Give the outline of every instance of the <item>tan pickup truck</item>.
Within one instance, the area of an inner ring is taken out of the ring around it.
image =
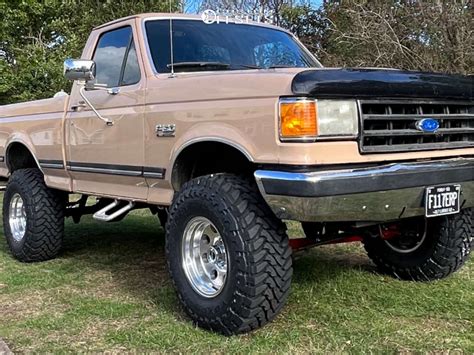
[[[65,61],[65,76],[74,81],[71,94],[38,101],[0,107],[0,177],[9,178],[3,201],[4,233],[13,256],[24,262],[40,261],[55,257],[61,249],[66,216],[78,223],[82,215],[91,214],[100,221],[118,221],[135,208],[150,208],[166,227],[166,251],[171,276],[185,310],[198,325],[226,334],[249,331],[267,323],[280,311],[288,297],[292,275],[292,250],[329,243],[361,241],[375,264],[383,271],[402,279],[421,281],[443,278],[457,270],[466,260],[473,245],[472,208],[474,204],[474,118],[473,77],[382,69],[326,69],[292,34],[275,26],[237,21],[207,23],[198,16],[147,14],[120,19],[93,29],[80,59]],[[301,222],[306,238],[288,240],[285,222],[289,220]]]

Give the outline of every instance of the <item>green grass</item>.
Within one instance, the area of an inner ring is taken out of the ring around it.
[[[315,248],[296,258],[292,291],[287,305],[276,320],[262,329],[246,335],[225,337],[196,328],[181,310],[168,276],[165,261],[163,232],[156,218],[138,210],[120,223],[104,224],[87,217],[78,225],[67,221],[65,248],[58,259],[38,264],[23,264],[14,260],[8,252],[4,237],[0,241],[0,335],[14,352],[113,351],[159,351],[220,353],[224,352],[297,353],[320,352],[386,352],[462,350],[467,353],[474,353],[474,284],[472,277],[474,262],[469,262],[460,272],[443,281],[428,283],[402,282],[377,273],[358,244]],[[297,229],[292,224],[291,233],[296,235]]]

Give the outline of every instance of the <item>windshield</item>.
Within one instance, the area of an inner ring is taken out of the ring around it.
[[[242,24],[221,23],[207,24],[198,20],[173,20],[173,48],[175,71],[226,70],[285,67],[320,67],[319,63],[314,60],[291,35],[283,31],[265,27]],[[156,70],[160,73],[169,73],[171,60],[170,51],[170,20],[152,20],[145,23],[147,37],[151,54]]]

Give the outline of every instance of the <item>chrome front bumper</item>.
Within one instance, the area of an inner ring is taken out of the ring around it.
[[[321,170],[301,173],[265,170],[257,170],[254,174],[262,196],[277,216],[282,219],[312,222],[356,221],[377,222],[424,215],[424,199],[426,187],[447,184],[461,184],[461,208],[474,207],[474,158],[457,158],[455,159],[418,162],[397,163],[371,167],[331,170]]]

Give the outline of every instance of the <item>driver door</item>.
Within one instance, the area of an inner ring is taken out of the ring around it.
[[[102,120],[86,105],[79,92],[79,85],[75,82],[72,90],[66,123],[67,151],[67,165],[73,179],[73,191],[104,196],[131,198],[137,200],[146,200],[148,189],[143,175],[144,155],[144,128],[145,80],[139,48],[135,41],[136,36],[134,21],[128,21],[117,24],[116,28],[107,27],[105,32],[93,32],[88,42],[89,48],[95,48],[91,53],[85,53],[82,57],[94,60],[96,64],[96,83],[118,89],[118,93],[113,94],[105,90],[85,90],[85,96],[102,116],[113,121],[113,125],[108,125]]]

